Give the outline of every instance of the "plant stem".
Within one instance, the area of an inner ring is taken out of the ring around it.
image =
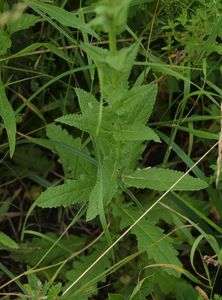
[[[109,48],[111,53],[114,54],[117,50],[116,35],[115,25],[113,21],[112,20],[112,25],[110,29],[109,36]]]

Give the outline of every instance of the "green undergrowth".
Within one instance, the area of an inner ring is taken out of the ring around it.
[[[0,294],[2,299],[95,300],[99,299],[118,300],[172,299],[181,300],[222,299],[222,292],[220,283],[222,259],[221,244],[222,229],[221,162],[221,103],[222,5],[220,1],[134,0],[76,0],[44,0],[0,1],[0,160],[1,164],[0,183],[1,202],[0,207],[1,230],[0,235]]]

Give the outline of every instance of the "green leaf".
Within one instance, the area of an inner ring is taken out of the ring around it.
[[[115,29],[117,33],[120,33],[125,30],[127,22],[128,11],[130,4],[133,0],[120,0],[118,1],[113,2],[105,1],[99,1],[95,8],[96,16],[91,22],[91,26],[95,26],[98,27],[105,32],[110,32],[112,29],[113,24],[115,24]]]
[[[107,206],[109,202],[110,202],[117,191],[118,190],[117,177],[117,167],[115,163],[115,158],[113,154],[112,153],[109,157],[105,157],[102,163],[101,170],[98,170],[97,182],[89,197],[89,206],[87,212],[87,219],[88,221],[94,219],[100,212],[100,201],[102,201],[102,207],[103,207]]]
[[[138,249],[141,251],[146,250],[149,258],[154,260],[156,264],[157,263],[166,264],[172,264],[178,266],[182,266],[182,265],[177,257],[178,253],[173,245],[173,239],[165,235],[162,229],[150,223],[146,220],[143,220],[131,231],[136,235],[138,243]],[[169,269],[164,269],[168,274],[173,275],[177,277],[180,275],[173,270]]]
[[[37,205],[43,208],[48,208],[57,207],[61,206],[66,207],[70,205],[82,202],[84,202],[88,201],[89,195],[92,189],[94,184],[94,180],[90,179],[82,178],[83,179],[75,180],[70,180],[63,184],[58,186],[48,188],[45,192],[43,192],[37,200]]]
[[[115,140],[118,141],[139,141],[139,140],[143,141],[148,140],[152,140],[156,142],[161,142],[157,134],[150,128],[146,126],[139,123],[133,123],[135,124],[119,126],[120,127],[113,131],[113,135]]]
[[[149,168],[145,169],[137,170],[132,174],[123,176],[123,179],[127,186],[131,187],[142,188],[147,188],[162,191],[168,190],[173,184],[183,176],[183,172],[168,169],[164,169],[153,167],[155,168]],[[198,178],[195,178],[187,174],[172,190],[188,190],[192,191],[204,189],[208,186],[206,182]]]
[[[119,100],[113,103],[118,106],[117,114],[126,120],[126,122],[130,124],[135,122],[136,123],[141,123],[145,124],[149,119],[153,109],[157,94],[157,84],[148,84],[146,85],[139,86],[134,87],[129,91]]]
[[[110,112],[106,107],[103,108],[102,113],[102,119],[100,124],[100,118],[101,114],[99,110],[99,107],[94,107],[90,110],[87,110],[84,114],[78,115],[76,114],[66,115],[56,119],[56,121],[60,122],[67,125],[75,127],[87,132],[93,136],[96,136],[98,127],[99,127],[99,132],[102,134],[109,135],[111,136],[112,123],[111,121],[113,116]]]
[[[193,135],[203,139],[218,140],[219,138],[219,134],[207,132],[208,131],[199,130],[191,128],[187,128],[182,126],[176,126],[176,128],[182,131],[187,132]]]
[[[77,153],[69,151],[65,151],[64,147],[68,146],[77,149],[83,153],[89,156],[90,154],[87,148],[82,146],[80,138],[74,138],[69,134],[67,130],[61,128],[61,126],[53,124],[47,125],[47,135],[51,141],[60,142],[54,145],[53,150],[59,157],[59,161],[62,165],[65,173],[73,179],[78,179],[84,174],[88,174],[88,176],[96,176],[96,167],[90,162],[86,160],[81,158]]]
[[[79,104],[80,106],[81,112],[83,113],[93,108],[97,108],[99,107],[99,103],[96,99],[93,94],[90,93],[85,91],[85,90],[78,88],[76,88],[75,91],[77,95]]]
[[[106,49],[99,48],[91,45],[82,44],[82,49],[92,58],[95,63],[98,70],[99,77],[101,86],[101,93],[104,99],[111,103],[117,98],[120,98],[124,90],[128,89],[128,79],[132,69],[134,62],[136,56],[138,51],[138,44],[134,44],[129,47],[121,49],[114,54],[110,52]]]
[[[72,63],[72,61],[70,57],[65,53],[61,50],[55,45],[51,43],[44,43],[36,42],[38,43],[34,43],[26,47],[14,54],[13,54],[7,58],[5,58],[5,60],[7,59],[14,58],[22,56],[24,56],[28,53],[32,52],[39,48],[43,47],[50,50],[51,52],[65,60],[70,63]]]
[[[141,294],[137,296],[140,297],[145,293],[143,292],[144,290],[146,291],[146,295],[143,296],[142,300],[144,299],[148,299],[145,297],[148,296],[149,292],[152,292],[152,282],[149,277],[146,277],[144,278],[138,282],[131,295],[129,299],[130,300],[139,299],[141,298],[135,298],[135,295],[136,297],[139,292]]]
[[[146,251],[149,259],[150,259],[156,263],[160,264],[172,264],[178,266],[183,266],[177,257],[178,253],[174,247],[172,238],[164,234],[163,230],[160,227],[156,226],[145,219],[143,219],[132,229],[132,233],[136,235],[137,240],[138,244],[138,249],[141,251]],[[129,225],[136,221],[137,217],[136,218],[135,210],[127,208],[123,206],[119,206],[119,213],[121,216],[121,228]],[[169,274],[174,276],[179,277],[179,273],[174,270],[166,268],[162,269]]]
[[[67,11],[60,7],[50,4],[43,3],[38,1],[28,1],[29,6],[40,10],[48,15],[53,19],[54,19],[61,24],[68,27],[74,28],[92,35],[96,37],[98,37],[98,36],[88,25],[83,22],[81,18],[78,17],[75,13]]]
[[[0,244],[1,244],[5,247],[12,249],[17,249],[19,248],[16,242],[13,241],[9,236],[2,232],[0,232]]]
[[[6,54],[8,49],[10,48],[12,43],[10,38],[9,34],[1,29],[0,30],[0,55],[2,55]]]
[[[23,13],[19,18],[15,18],[15,17],[10,18],[8,23],[7,26],[7,30],[10,34],[10,35],[18,31],[27,29],[34,25],[42,19],[34,15],[26,13]]]
[[[4,124],[5,128],[7,132],[9,142],[10,152],[10,157],[12,157],[14,153],[15,149],[16,139],[16,123],[15,114],[11,105],[5,93],[4,86],[0,78],[0,116],[2,117]]]

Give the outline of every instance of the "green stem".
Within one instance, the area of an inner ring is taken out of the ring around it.
[[[109,48],[111,53],[114,54],[117,50],[116,35],[115,25],[113,21],[112,24],[109,34]]]

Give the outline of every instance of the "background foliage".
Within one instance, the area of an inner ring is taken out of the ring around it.
[[[148,299],[175,299],[179,300],[222,299],[221,281],[221,219],[222,215],[221,176],[222,137],[221,128],[221,100],[222,6],[221,1],[135,0],[78,0],[44,0],[6,1],[0,0],[0,160],[1,164],[0,183],[0,219],[1,223],[0,240],[1,261],[0,266],[0,292],[2,299],[79,299],[139,300]]]

